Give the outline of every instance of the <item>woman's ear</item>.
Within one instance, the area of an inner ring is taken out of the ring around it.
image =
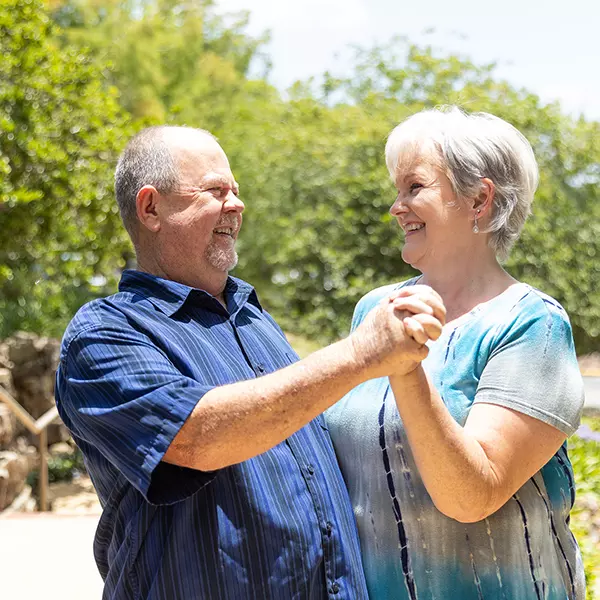
[[[495,184],[488,178],[481,178],[481,188],[479,193],[473,200],[470,210],[472,214],[472,217],[478,219],[483,218],[491,214],[491,211],[495,194]]]
[[[150,231],[154,233],[158,232],[161,228],[161,224],[157,208],[157,205],[160,200],[160,195],[154,186],[146,185],[140,189],[136,197],[136,209],[138,218],[141,224]]]

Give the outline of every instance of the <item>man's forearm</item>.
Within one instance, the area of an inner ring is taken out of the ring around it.
[[[216,470],[251,458],[273,447],[287,438],[332,405],[356,385],[369,378],[364,367],[353,356],[351,342],[349,338],[327,347],[292,365],[263,377],[214,388],[203,396],[165,454],[164,461],[204,471]]]

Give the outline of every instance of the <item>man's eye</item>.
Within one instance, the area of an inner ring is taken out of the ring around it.
[[[207,190],[208,191],[216,195],[222,195],[224,191],[224,188],[220,187],[214,187]]]

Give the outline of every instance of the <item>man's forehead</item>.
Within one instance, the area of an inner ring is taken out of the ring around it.
[[[229,186],[237,186],[237,183],[230,169],[217,169],[213,170],[210,170],[203,175],[200,183],[205,184],[221,184]]]

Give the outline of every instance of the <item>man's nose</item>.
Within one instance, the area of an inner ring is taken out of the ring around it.
[[[223,212],[233,212],[242,213],[245,208],[243,201],[231,190],[230,190],[223,204]]]

